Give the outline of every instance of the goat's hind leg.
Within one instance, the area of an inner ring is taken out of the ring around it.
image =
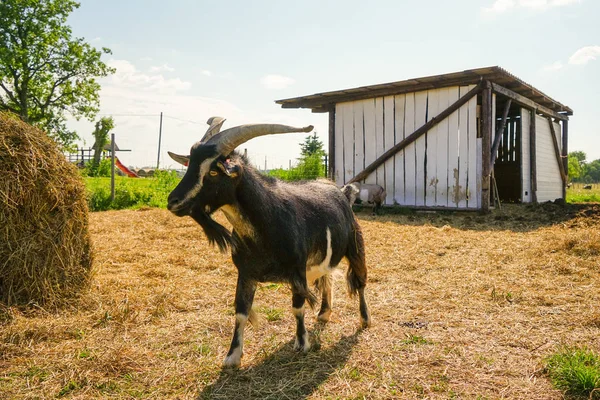
[[[252,312],[252,305],[256,288],[256,284],[255,282],[238,277],[235,302],[236,318],[234,331],[231,345],[223,364],[226,367],[238,367],[241,363],[241,358],[243,354],[243,335],[245,326]]]
[[[304,352],[308,352],[311,346],[308,333],[305,326],[305,317],[304,319],[305,311],[305,301],[308,301],[312,307],[316,300],[308,288],[305,276],[303,279],[299,279],[292,283],[292,309],[296,319],[296,323],[297,327],[296,332],[296,337],[294,347],[295,350],[300,350]]]
[[[367,280],[367,270],[365,258],[364,242],[362,236],[362,232],[356,223],[354,232],[354,236],[350,241],[348,250],[346,256],[348,260],[349,264],[347,275],[347,281],[350,294],[352,295],[359,294],[359,305],[361,325],[364,328],[371,326],[371,319],[366,300],[364,290]]]
[[[321,306],[317,319],[321,322],[325,323],[329,321],[331,315],[332,309],[332,279],[331,272],[317,279],[317,288],[321,291],[321,295],[322,299]]]

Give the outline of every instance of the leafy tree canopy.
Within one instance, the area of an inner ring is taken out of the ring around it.
[[[115,71],[100,60],[103,54],[110,54],[110,50],[106,48],[98,50],[86,43],[83,38],[73,38],[71,29],[66,23],[69,14],[80,5],[72,0],[0,0],[0,110],[7,110],[19,115],[22,120],[43,129],[60,144],[64,146],[70,145],[78,138],[77,134],[66,129],[66,119],[69,114],[78,119],[84,117],[92,121],[98,111],[100,86],[96,81],[96,77],[103,77]]]
[[[318,139],[317,132],[314,132],[313,134],[306,137],[305,142],[300,144],[302,157],[303,158],[314,155],[324,156],[325,152],[323,148],[323,143]]]

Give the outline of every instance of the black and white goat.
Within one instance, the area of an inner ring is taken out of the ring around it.
[[[299,184],[286,183],[258,173],[243,156],[234,151],[237,146],[257,136],[293,132],[310,132],[313,127],[300,128],[271,124],[244,125],[219,132],[224,119],[213,116],[208,122],[211,126],[202,140],[193,145],[189,157],[169,153],[172,158],[188,167],[186,174],[169,196],[167,208],[177,216],[190,216],[201,225],[210,242],[217,245],[223,251],[230,247],[233,261],[238,271],[235,304],[236,319],[232,342],[224,362],[225,366],[239,366],[242,354],[244,326],[248,320],[253,321],[252,303],[258,282],[284,282],[290,284],[292,293],[292,308],[297,323],[295,349],[309,351],[310,344],[304,321],[304,306],[306,300],[311,307],[316,303],[316,296],[308,287],[313,282],[321,292],[322,299],[318,319],[324,322],[328,321],[331,313],[331,272],[345,256],[348,261],[347,282],[350,295],[359,294],[361,324],[365,327],[371,323],[364,292],[367,276],[364,247],[361,231],[346,197],[331,181],[321,180]],[[210,217],[217,210],[222,210],[234,229],[230,232]]]

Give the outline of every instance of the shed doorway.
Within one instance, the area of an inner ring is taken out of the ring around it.
[[[495,185],[493,192],[497,200],[504,203],[518,203],[522,202],[522,140],[521,108],[513,102],[510,107],[504,130],[501,136],[493,168],[493,172],[495,180]],[[499,127],[502,121],[504,109],[508,99],[500,96],[496,96],[496,122],[495,126]]]

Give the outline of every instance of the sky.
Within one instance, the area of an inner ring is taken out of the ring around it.
[[[314,1],[223,1],[173,0],[168,2],[153,0],[84,0],[68,21],[75,37],[84,37],[92,46],[111,48],[112,54],[102,57],[105,62],[116,69],[116,74],[99,80],[102,87],[99,117],[112,115],[116,121],[115,134],[118,147],[132,151],[117,154],[124,164],[137,167],[156,166],[158,160],[159,116],[163,112],[160,167],[178,167],[165,151],[188,154],[191,146],[202,137],[207,128],[206,121],[211,115],[227,118],[223,129],[246,123],[280,123],[297,126],[312,125],[327,148],[328,116],[303,109],[282,109],[274,100],[490,66],[498,65],[575,111],[569,122],[569,151],[580,150],[586,152],[588,160],[600,159],[600,130],[595,119],[598,115],[600,86],[600,0],[442,0]],[[252,161],[262,168],[286,168],[298,158],[306,134],[297,133],[256,138],[244,145]],[[86,147],[93,145],[93,123],[86,121],[70,121],[70,127],[76,129]]]

